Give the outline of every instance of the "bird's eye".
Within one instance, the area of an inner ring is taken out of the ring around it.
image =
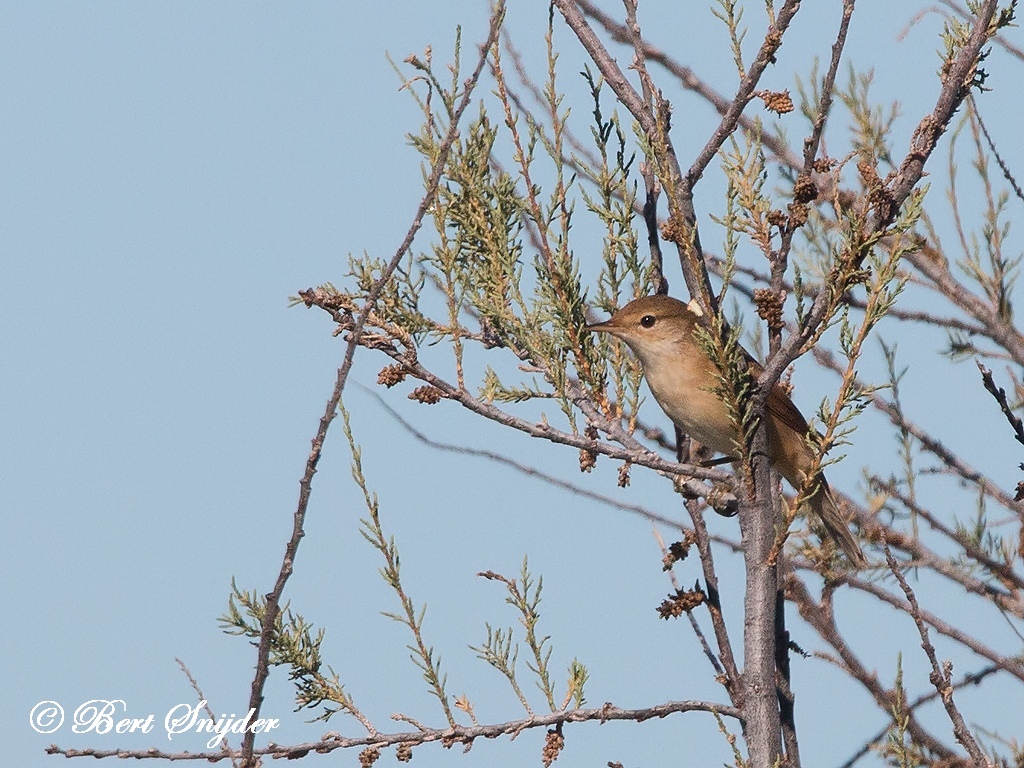
[[[641,326],[645,328],[650,328],[654,326],[656,322],[655,316],[649,314],[643,316],[640,320]]]

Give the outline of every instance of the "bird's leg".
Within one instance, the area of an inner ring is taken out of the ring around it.
[[[728,463],[734,463],[738,461],[738,457],[727,456],[723,456],[718,458],[705,460],[700,462],[699,465],[704,468],[710,468]]]

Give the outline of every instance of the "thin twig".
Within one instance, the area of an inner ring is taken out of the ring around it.
[[[722,610],[721,593],[709,533],[703,515],[703,510],[698,500],[690,498],[686,501],[685,505],[690,515],[697,549],[708,595],[707,604],[718,649],[718,656],[725,671],[723,683],[733,703],[738,706],[742,701],[742,690],[741,677]]]
[[[1005,49],[1009,53],[1019,59],[1024,60],[1024,50],[1009,42],[1006,38],[1005,34],[1001,33],[994,38],[995,42]],[[953,10],[965,19],[969,19],[973,16],[967,8],[954,0],[938,0],[944,5]]]
[[[931,612],[918,610],[918,617],[937,632],[963,646],[978,656],[987,660],[1018,680],[1024,682],[1024,664],[1015,658],[1001,653],[971,636],[961,629],[950,624]],[[843,577],[843,583],[854,589],[873,596],[882,602],[901,612],[909,613],[912,606],[877,583],[853,576]]]
[[[657,513],[640,505],[628,504],[612,497],[601,494],[554,476],[544,471],[517,461],[500,453],[488,450],[450,444],[435,440],[416,428],[388,404],[379,394],[360,384],[358,387],[374,398],[383,409],[404,429],[417,440],[434,449],[463,455],[479,457],[508,466],[516,471],[572,493],[578,496],[624,511],[638,515],[652,522],[670,526],[674,528],[684,528],[682,522]]]
[[[716,156],[725,142],[735,131],[746,105],[755,97],[755,91],[765,71],[775,60],[775,55],[782,43],[783,37],[800,8],[801,0],[787,0],[777,13],[775,21],[767,32],[759,50],[749,67],[720,123],[687,172],[686,179],[690,191],[702,175],[707,167]]]
[[[966,556],[989,571],[1009,590],[1024,591],[1024,578],[1015,572],[1011,564],[1000,560],[996,560],[977,545],[962,531],[953,529],[943,523],[929,510],[923,507],[901,491],[894,482],[872,476],[870,480],[871,484],[889,496],[897,500],[912,514],[928,523],[930,527],[963,548]],[[994,592],[988,597],[1002,610],[1006,610],[1005,601],[1011,599],[1011,595],[1003,592]]]
[[[921,645],[933,669],[929,680],[935,688],[953,726],[954,734],[958,742],[967,750],[976,766],[987,768],[992,765],[968,729],[958,708],[953,700],[952,673],[952,663],[947,661],[940,667],[934,647],[930,642],[928,626],[924,621],[914,593],[902,573],[898,563],[890,551],[886,548],[886,558],[889,568],[899,583],[909,603],[909,612],[914,620],[922,641]]]
[[[1024,444],[1024,424],[1019,417],[1015,414],[1007,401],[1005,390],[995,384],[991,370],[986,367],[977,359],[976,364],[981,374],[985,389],[992,395],[999,405],[1002,412],[1013,429],[1015,438],[1019,443]]]
[[[681,168],[669,135],[668,126],[660,117],[667,119],[668,113],[660,110],[656,113],[633,87],[617,63],[582,14],[576,0],[553,0],[555,6],[562,15],[624,107],[632,114],[651,143],[658,145],[659,162],[662,184],[668,194],[670,215],[681,222],[681,234],[675,238],[686,283],[691,295],[703,305],[715,311],[714,297],[702,255],[696,224],[696,214],[692,197],[692,186],[684,188]]]
[[[888,724],[864,742],[863,746],[838,768],[852,768],[862,758],[869,754],[891,730],[892,725]],[[991,665],[976,672],[966,674],[952,686],[955,691],[973,685],[978,685],[987,677],[999,671],[998,667]],[[933,690],[921,695],[906,707],[906,711],[912,713],[939,696],[938,691]]]
[[[718,499],[727,508],[736,504],[735,496],[708,484],[713,483],[731,487],[735,480],[733,474],[696,465],[671,462],[654,453],[638,441],[617,422],[607,419],[592,403],[587,393],[576,382],[568,381],[566,394],[591,422],[597,425],[620,444],[615,445],[574,433],[562,432],[545,421],[539,423],[512,415],[477,397],[442,378],[390,344],[374,339],[371,346],[399,362],[407,374],[423,381],[439,391],[438,396],[457,402],[471,411],[529,435],[650,468],[669,476],[679,476],[681,485],[688,493],[702,498],[711,497]],[[354,321],[352,317],[332,304],[333,297],[315,289],[299,292],[309,306],[319,306],[330,314],[339,327],[339,332],[350,330]]]
[[[658,64],[679,81],[684,88],[697,94],[710,104],[723,117],[729,109],[731,101],[698,77],[691,67],[685,66],[646,40],[640,40],[644,58]],[[575,0],[584,14],[598,22],[615,41],[626,44],[632,44],[626,25],[621,24],[588,0]],[[800,161],[798,156],[783,142],[772,135],[760,135],[761,143],[781,162],[790,167],[798,167]],[[741,129],[749,134],[756,130],[755,121],[741,114],[738,124]]]
[[[988,496],[1008,509],[1014,510],[1017,506],[1011,497],[1000,489],[998,485],[979,470],[967,463],[941,441],[907,418],[895,404],[876,390],[866,386],[860,380],[856,380],[855,384],[878,410],[882,411],[890,420],[893,425],[913,436],[919,443],[921,448],[935,456],[956,476],[979,488]],[[844,371],[832,352],[817,344],[811,352],[819,365],[842,377]]]
[[[1008,352],[1016,364],[1024,366],[1024,337],[1017,328],[1000,316],[993,306],[971,292],[952,275],[948,263],[932,248],[927,247],[915,253],[908,253],[904,258],[921,274],[929,280],[931,287],[960,309],[980,323],[984,329],[983,334]]]
[[[868,243],[871,236],[885,231],[923,176],[925,165],[948,126],[950,121],[969,93],[982,49],[988,40],[993,18],[998,6],[998,0],[986,0],[978,10],[970,38],[944,69],[943,85],[932,111],[922,118],[913,134],[910,147],[893,178],[886,186],[888,204],[884,215],[875,214],[864,234]],[[803,327],[784,342],[778,353],[768,360],[757,383],[759,390],[764,394],[773,386],[809,341],[817,335],[821,325],[830,310],[830,292],[823,292],[818,295],[807,313]]]
[[[1024,201],[1024,194],[1010,170],[1005,160],[998,151],[992,138],[980,114],[975,100],[972,94],[968,99],[972,113],[976,119],[990,151],[991,151],[1006,180],[1011,186],[1015,194],[1020,200]]]
[[[804,140],[803,165],[798,178],[811,179],[833,101],[837,74],[842,58],[856,0],[844,0],[840,26],[832,47],[830,64],[822,83],[820,95],[810,135]],[[794,236],[801,225],[791,225],[787,223],[782,232],[781,242],[776,254],[772,257],[770,284],[776,295],[781,295],[784,288],[783,283],[787,262]],[[781,339],[776,336],[782,331],[779,327],[772,335],[771,352],[775,353]]]
[[[858,657],[838,629],[834,610],[829,598],[819,602],[813,599],[804,581],[793,571],[787,574],[785,585],[787,599],[795,603],[801,616],[838,655],[840,659],[832,661],[854,680],[860,683],[872,697],[881,711],[891,717],[896,693],[884,687],[874,669],[869,669]],[[953,750],[929,732],[913,713],[908,713],[907,729],[915,741],[941,759],[955,758]]]
[[[210,705],[199,684],[184,661],[176,657],[175,660],[188,680],[190,685],[197,696],[197,701],[204,703],[204,708],[210,720],[215,721],[217,720],[216,716]],[[230,746],[226,738],[223,735],[220,742],[222,750],[226,753],[230,753]],[[232,766],[237,766],[238,762],[237,757],[231,756]]]
[[[795,711],[795,694],[792,688],[790,658],[791,643],[790,634],[786,627],[784,589],[778,589],[776,600],[776,649],[777,687],[783,743],[785,751],[785,765],[800,768],[799,743],[797,737]]]

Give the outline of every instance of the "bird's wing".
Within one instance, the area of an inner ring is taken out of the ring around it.
[[[789,397],[782,389],[780,385],[776,384],[768,395],[766,406],[768,413],[801,435],[806,435],[809,427],[806,421]]]
[[[778,421],[802,435],[806,435],[810,426],[790,398],[777,382],[768,395],[766,402],[766,409],[768,414],[775,417]],[[763,367],[747,353],[751,374],[757,379],[763,371]]]

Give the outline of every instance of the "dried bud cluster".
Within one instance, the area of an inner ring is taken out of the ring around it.
[[[660,617],[664,619],[675,618],[694,609],[707,601],[707,596],[697,583],[692,590],[678,589],[675,594],[668,596],[657,609]]]
[[[763,101],[767,109],[781,115],[794,111],[794,105],[788,90],[780,92],[766,91],[762,91],[757,94]]]
[[[765,288],[754,289],[754,299],[759,317],[767,322],[770,329],[779,330],[784,326],[783,309],[785,298],[785,292],[778,292]]]
[[[679,244],[684,244],[687,228],[684,223],[678,216],[673,216],[663,221],[659,228],[662,238],[667,241]]]
[[[580,449],[579,462],[581,472],[588,473],[596,466],[597,454],[593,451],[584,448]]]
[[[806,223],[809,213],[809,204],[818,198],[818,188],[809,173],[801,173],[794,184],[793,191],[793,201],[788,205],[789,219],[789,225],[790,229],[796,229]]]
[[[618,471],[618,479],[617,483],[619,488],[627,488],[630,484],[630,474],[631,462],[625,462],[620,467]]]
[[[298,294],[304,303],[306,307],[316,306],[328,311],[342,309],[346,309],[350,303],[350,299],[345,295],[335,291],[331,291],[321,288],[310,288],[304,291],[299,291]]]
[[[825,157],[820,157],[814,161],[813,166],[814,171],[821,174],[829,172],[838,165],[837,161],[831,158]]]
[[[377,380],[378,384],[390,388],[403,381],[406,377],[407,373],[403,366],[395,364],[387,366],[380,371]]]
[[[766,214],[766,218],[769,224],[778,228],[781,230],[788,223],[788,218],[786,214],[780,210],[776,209],[773,209]]]
[[[818,194],[818,190],[817,186],[809,174],[801,173],[795,181],[793,191],[793,198],[796,203],[810,203],[817,199]]]
[[[359,761],[361,768],[371,768],[380,756],[380,752],[379,748],[373,747],[368,747],[359,753]]]
[[[581,472],[590,472],[596,464],[597,454],[589,449],[584,448],[580,450],[580,468]],[[585,436],[592,440],[597,440],[599,436],[599,432],[593,424],[587,426],[584,432]]]
[[[879,177],[876,166],[866,160],[862,160],[856,165],[866,191],[868,200],[881,220],[887,222],[892,216],[896,207],[891,193],[883,180]]]
[[[430,405],[438,403],[444,396],[443,391],[435,387],[429,385],[425,385],[415,388],[408,396],[409,399],[416,400],[421,403]]]
[[[671,543],[666,553],[663,558],[663,570],[667,571],[670,570],[675,562],[684,560],[687,556],[691,547],[695,541],[693,534],[687,531],[683,540]]]
[[[564,746],[564,737],[558,730],[552,729],[547,732],[545,743],[542,753],[542,763],[547,768],[556,760]]]

